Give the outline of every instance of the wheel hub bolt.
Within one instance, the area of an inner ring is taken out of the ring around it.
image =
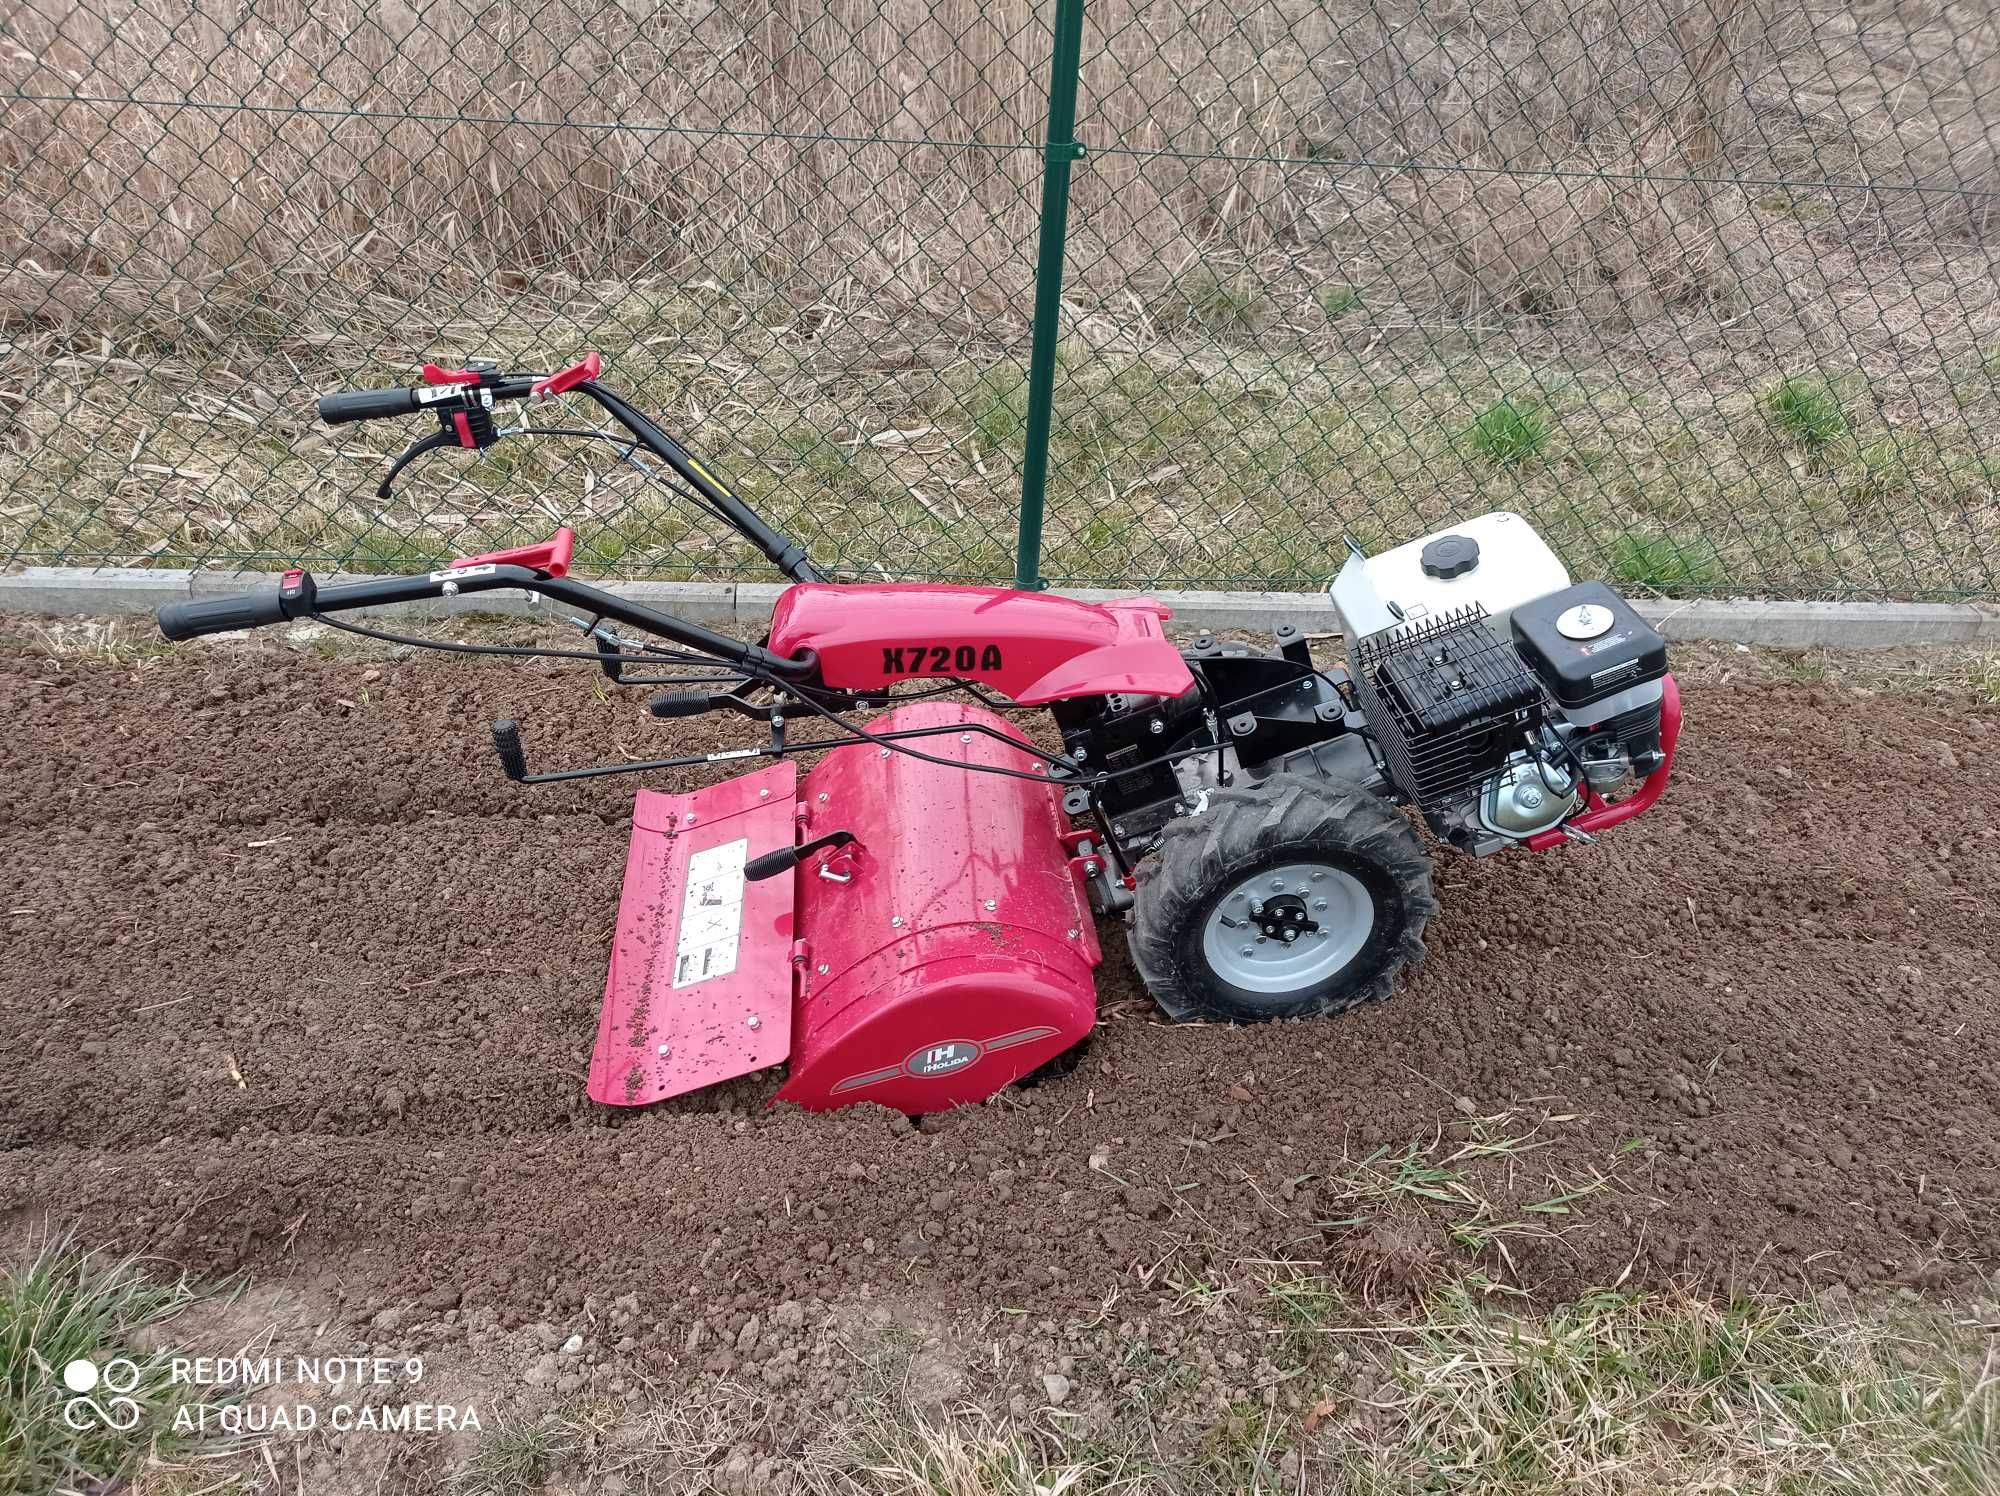
[[[1315,900],[1314,907],[1315,911],[1324,912],[1328,907],[1328,901],[1324,899]]]
[[[1273,878],[1271,887],[1275,891],[1282,891],[1285,886],[1284,881],[1280,878]]]
[[[1296,930],[1289,929],[1284,932],[1284,940],[1288,943],[1292,943],[1298,938],[1299,932]]]

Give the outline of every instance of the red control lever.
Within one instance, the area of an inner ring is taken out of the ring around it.
[[[468,369],[448,370],[434,363],[426,362],[422,367],[421,376],[425,384],[434,386],[443,385],[465,385],[478,383],[481,376],[478,371]]]
[[[587,381],[595,380],[602,372],[602,359],[599,353],[591,352],[574,365],[535,383],[530,391],[534,399],[543,399],[566,392]]]
[[[517,565],[531,568],[550,578],[561,578],[567,574],[573,557],[575,542],[574,530],[566,526],[559,529],[551,539],[534,545],[489,553],[455,560],[451,565],[455,569],[478,565]]]

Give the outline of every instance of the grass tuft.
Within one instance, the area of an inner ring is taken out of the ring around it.
[[[1978,699],[1989,705],[2000,706],[2000,654],[1990,654],[1978,660],[1971,672],[1970,689]]]
[[[1350,285],[1335,285],[1321,289],[1318,299],[1321,307],[1328,320],[1335,320],[1361,307],[1362,299],[1359,289]]]
[[[1550,429],[1546,413],[1538,406],[1518,403],[1510,398],[1498,401],[1486,408],[1476,419],[1470,433],[1473,446],[1488,459],[1503,466],[1515,466],[1540,453],[1546,443]]]
[[[1154,301],[1153,314],[1156,324],[1166,332],[1195,332],[1223,339],[1257,334],[1265,322],[1270,308],[1256,283],[1246,271],[1227,272],[1208,265],[1199,265],[1182,274]]]
[[[577,1449],[571,1428],[551,1418],[532,1423],[504,1424],[485,1435],[470,1460],[459,1473],[453,1485],[454,1496],[524,1496],[539,1489]]]
[[[1793,376],[1782,380],[1765,393],[1763,403],[1768,418],[1781,437],[1811,457],[1820,457],[1849,434],[1849,423],[1838,394],[1824,379]]]
[[[1616,536],[1608,549],[1613,575],[1620,581],[1665,591],[1691,584],[1709,587],[1722,581],[1723,571],[1711,544],[1704,542],[1686,546],[1663,534],[1624,534]]]
[[[172,1430],[175,1412],[188,1400],[188,1388],[170,1378],[171,1351],[144,1346],[145,1332],[177,1315],[198,1297],[185,1275],[166,1281],[152,1276],[137,1257],[111,1258],[79,1248],[67,1234],[49,1241],[31,1260],[0,1278],[0,1491],[55,1491],[66,1488],[110,1488],[150,1455],[156,1463],[182,1443]],[[80,1393],[66,1380],[65,1371],[77,1362],[96,1368],[97,1384]],[[97,1407],[76,1404],[86,1395]]]

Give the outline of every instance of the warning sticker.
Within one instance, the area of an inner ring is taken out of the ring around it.
[[[748,838],[742,838],[697,852],[690,857],[675,958],[673,986],[677,989],[731,973],[736,969],[744,899]]]

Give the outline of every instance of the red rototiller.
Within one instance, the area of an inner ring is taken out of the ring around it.
[[[573,533],[414,576],[320,588],[301,570],[270,592],[169,605],[158,620],[170,640],[301,619],[456,652],[593,660],[616,685],[654,687],[654,717],[733,712],[762,725],[761,741],[723,752],[530,774],[516,722],[495,722],[492,737],[507,775],[524,785],[760,759],[753,771],[685,795],[640,789],[588,1091],[603,1104],[642,1105],[782,1063],[790,1067],[779,1096],[813,1109],[869,1100],[917,1114],[972,1101],[1071,1059],[1094,1025],[1098,915],[1122,918],[1139,976],[1172,1019],[1250,1021],[1329,1013],[1386,994],[1436,909],[1426,853],[1402,806],[1414,806],[1441,840],[1474,856],[1582,842],[1652,806],[1668,779],[1681,717],[1662,637],[1606,585],[1571,580],[1525,519],[1493,513],[1370,558],[1356,545],[1330,589],[1349,644],[1346,670],[1317,667],[1298,628],[1282,627],[1266,649],[1198,637],[1183,651],[1164,636],[1165,608],[1144,597],[1103,605],[999,587],[833,582],[665,431],[601,383],[596,355],[555,376],[426,366],[421,388],[327,394],[318,409],[329,424],[430,414],[439,426],[396,460],[382,489],[418,454],[527,432],[613,440],[640,471],[728,522],[791,579],[761,643],[744,643],[568,578]],[[517,589],[570,611],[589,647],[565,650],[404,639],[336,618],[353,609]],[[496,409],[571,393],[595,402],[620,430],[497,426]],[[1056,732],[1038,743],[1009,717],[1046,708]]]

